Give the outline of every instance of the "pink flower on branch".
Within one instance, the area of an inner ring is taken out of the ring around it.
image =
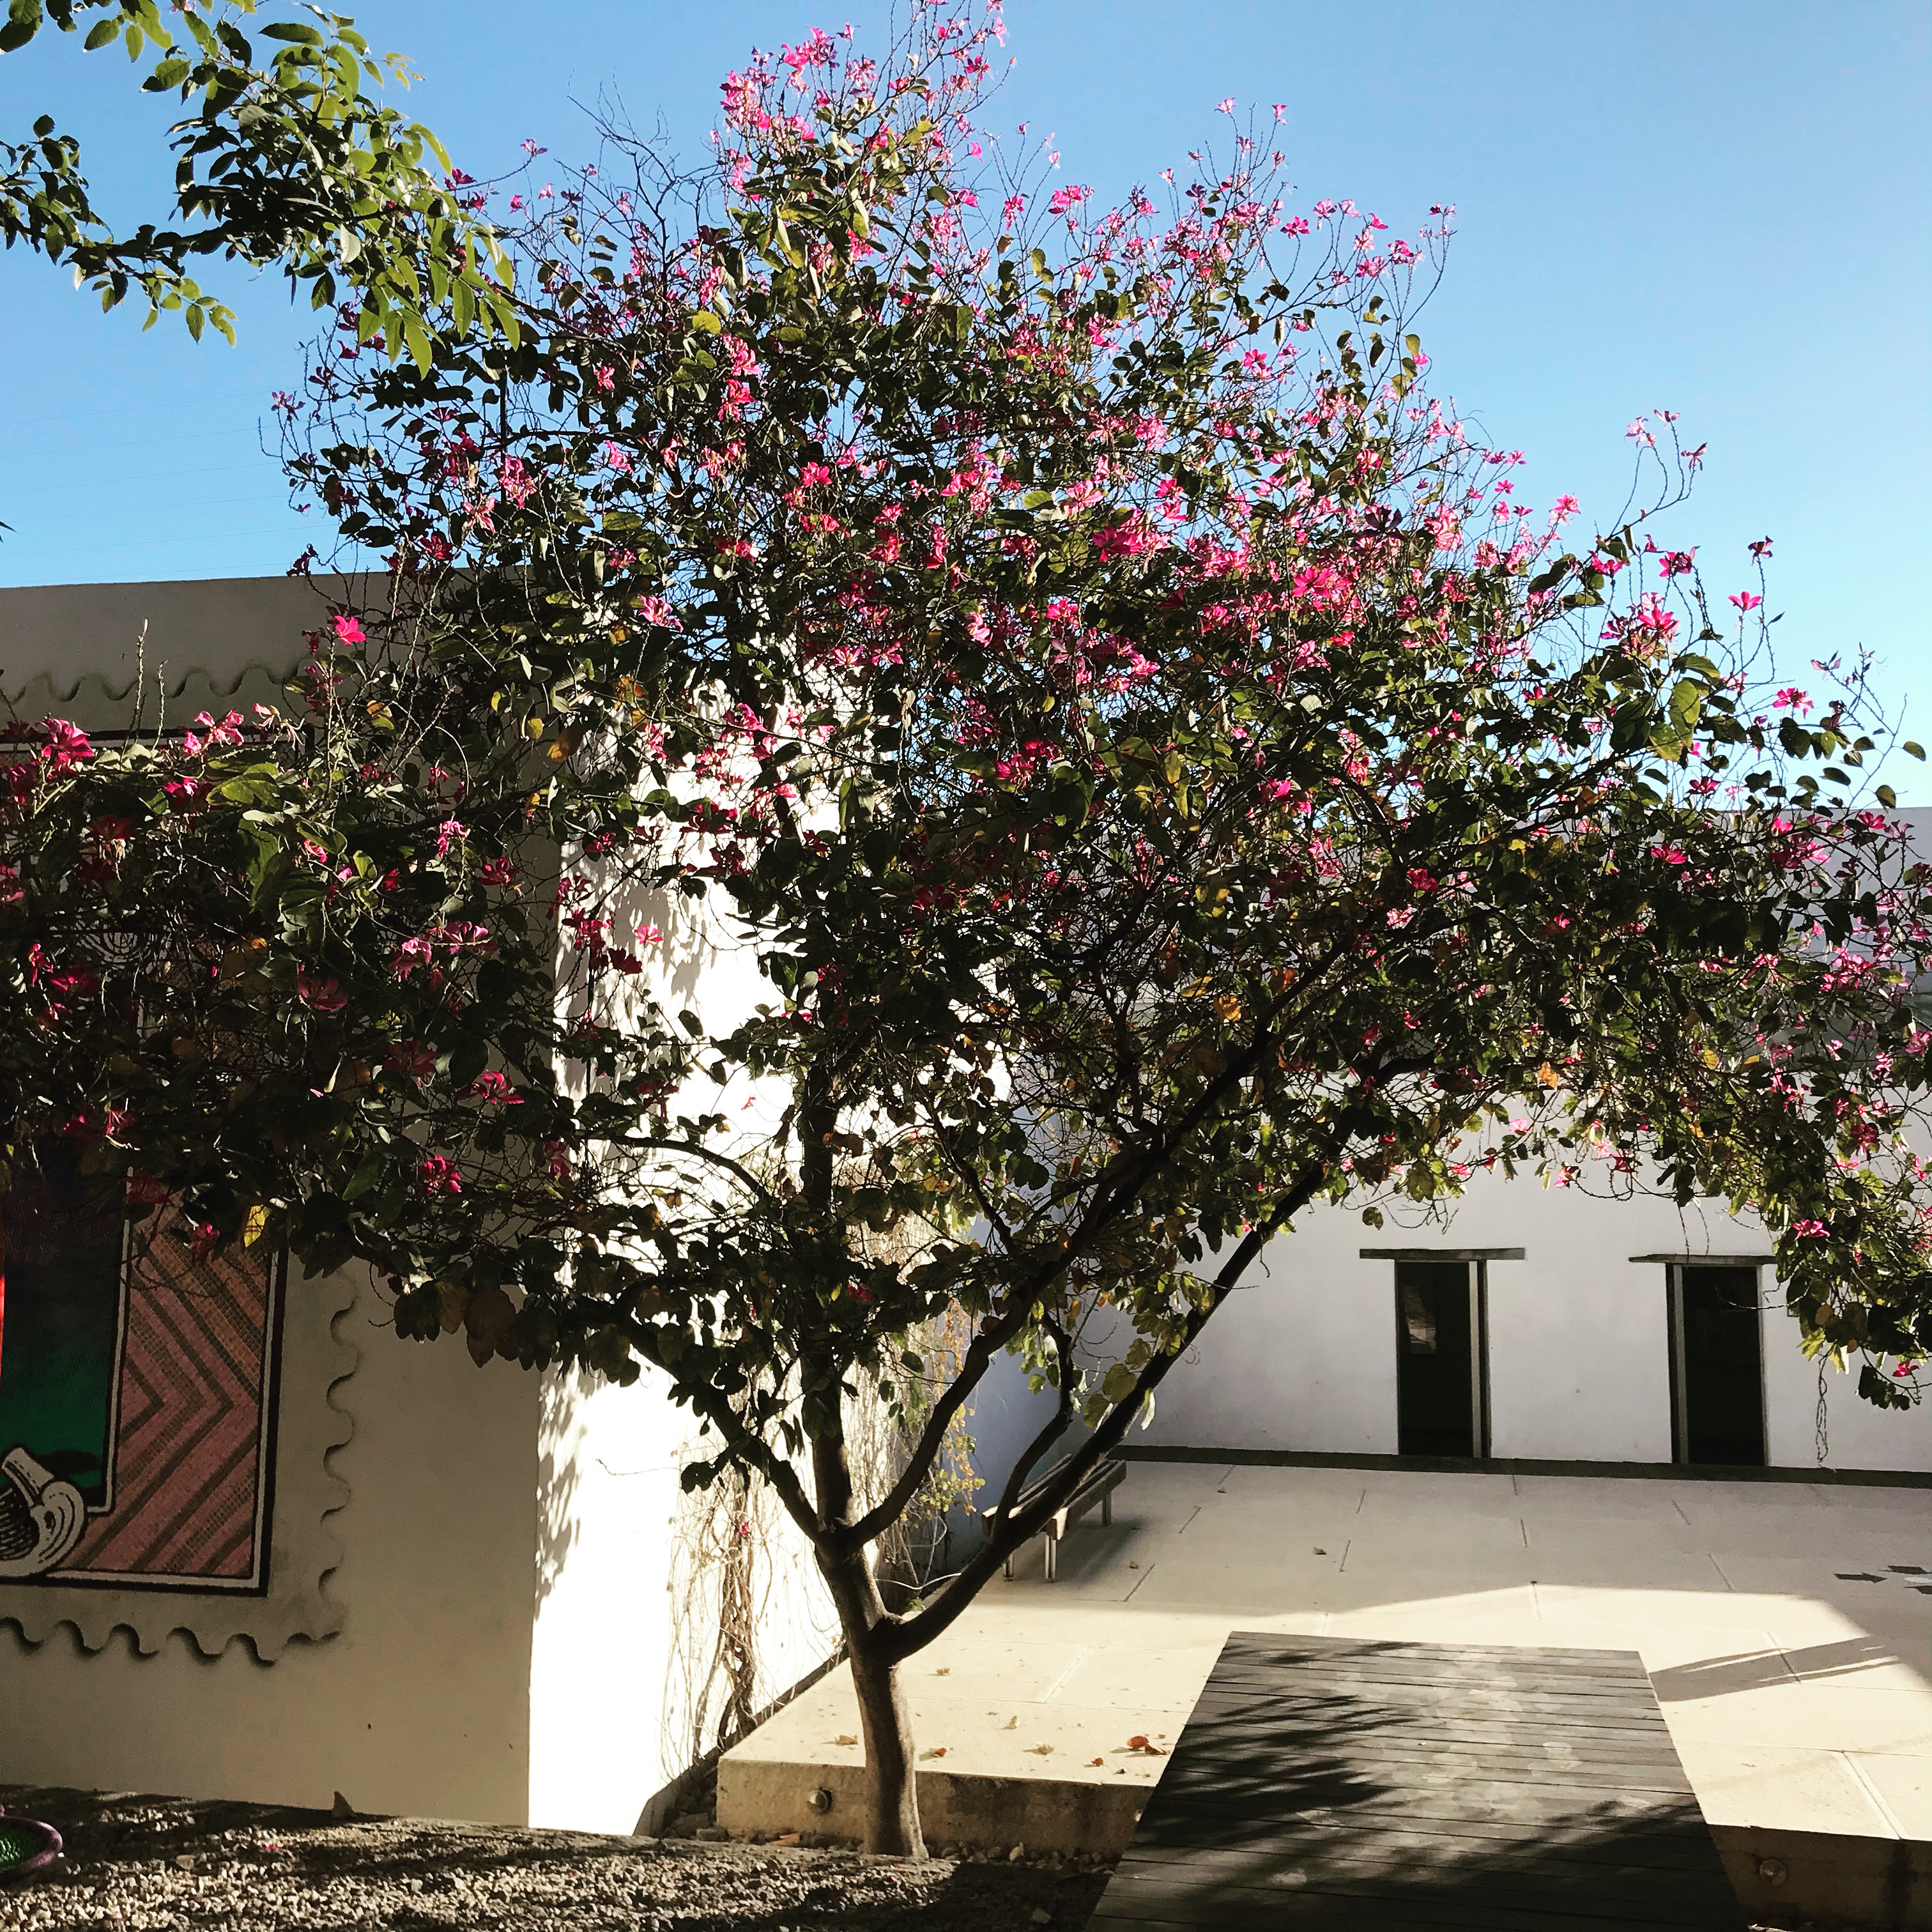
[[[463,1192],[460,1175],[453,1162],[442,1155],[430,1154],[418,1162],[418,1172],[424,1193],[433,1198],[440,1196],[458,1196]]]

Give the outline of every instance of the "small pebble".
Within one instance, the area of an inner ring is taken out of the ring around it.
[[[657,1932],[725,1932],[728,1928],[866,1928],[866,1932],[1032,1932],[1039,1927],[1084,1925],[1104,1891],[1113,1858],[948,1844],[946,1858],[866,1858],[832,1834],[779,1833],[769,1849],[734,1842],[713,1822],[712,1793],[693,1786],[676,1820],[692,1836],[664,1840],[377,1818],[118,1794],[0,1786],[6,1812],[46,1819],[64,1832],[69,1857],[50,1882],[0,1894],[0,1932],[296,1932],[296,1928],[366,1928],[373,1932],[560,1932],[618,1927]]]

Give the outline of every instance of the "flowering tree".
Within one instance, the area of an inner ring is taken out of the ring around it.
[[[466,1333],[472,1354],[665,1374],[727,1462],[770,1486],[813,1549],[850,1646],[871,1774],[868,1845],[919,1849],[911,1736],[897,1674],[1114,1445],[1267,1244],[1309,1204],[1447,1199],[1479,1168],[1721,1199],[1763,1217],[1808,1349],[1860,1361],[1865,1394],[1904,1406],[1931,1334],[1922,1169],[1902,1140],[1932,1047],[1907,1000],[1927,941],[1925,880],[1873,775],[1855,693],[1812,718],[1802,693],[1755,695],[1762,589],[1736,591],[1720,631],[1691,556],[1645,534],[1688,475],[1664,422],[1636,426],[1654,495],[1586,544],[1516,500],[1518,453],[1480,447],[1428,388],[1412,315],[1444,224],[1406,242],[1349,202],[1287,206],[1265,140],[1238,126],[1192,182],[1108,213],[1001,159],[973,122],[998,19],[925,9],[884,64],[818,34],[730,77],[713,166],[680,177],[637,143],[527,197],[516,347],[442,347],[428,374],[358,356],[354,315],[291,410],[291,465],[354,542],[393,552],[379,607],[332,613],[298,682],[306,718],[204,719],[186,742],[108,752],[58,723],[28,728],[8,795],[10,1158],[61,1136],[146,1214],[176,1199],[200,1243],[284,1240],[314,1269],[364,1258],[389,1278],[400,1335]],[[928,1600],[890,1609],[867,1552],[920,1492],[962,1408],[1001,1351],[1021,1353],[1057,1404],[1006,1483],[1000,1527]],[[671,904],[710,896],[736,925],[767,993],[741,1014],[670,1013],[653,953]],[[846,1447],[855,1402],[907,1416],[901,1466],[866,1492]],[[1082,1364],[1082,1333],[1106,1308],[1134,1338],[1103,1367]],[[944,1316],[967,1337],[940,1376],[906,1338]]]

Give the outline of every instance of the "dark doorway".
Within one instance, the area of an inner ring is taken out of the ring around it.
[[[1402,1262],[1396,1264],[1396,1300],[1397,1352],[1398,1452],[1404,1455],[1470,1457],[1486,1454],[1486,1340],[1481,1264],[1468,1262]]]
[[[1758,1270],[1753,1268],[1685,1265],[1670,1269],[1674,1460],[1687,1463],[1762,1467],[1766,1460]]]

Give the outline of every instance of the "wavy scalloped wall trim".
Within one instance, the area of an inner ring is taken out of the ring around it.
[[[197,711],[244,711],[251,703],[289,709],[288,682],[302,660],[292,658],[280,668],[257,656],[231,677],[194,666],[166,678],[166,704],[157,706],[157,678],[149,671],[141,725],[152,731],[158,718],[168,724],[191,724]],[[67,717],[85,730],[124,730],[134,721],[134,677],[110,678],[104,670],[86,670],[70,680],[44,670],[19,684],[0,687],[0,696],[16,718]]]
[[[339,1274],[312,1281],[290,1280],[284,1321],[268,1586],[265,1594],[240,1594],[168,1588],[100,1588],[57,1584],[0,1583],[0,1624],[12,1624],[29,1645],[42,1643],[63,1624],[72,1626],[84,1651],[100,1652],[118,1628],[128,1630],[137,1653],[152,1656],[176,1630],[185,1634],[206,1657],[218,1657],[238,1637],[248,1641],[262,1663],[272,1664],[292,1641],[326,1640],[343,1629],[346,1609],[325,1587],[344,1554],[329,1520],[350,1502],[350,1486],[332,1467],[334,1454],[352,1439],[356,1424],[344,1394],[360,1361],[359,1349],[340,1332],[358,1297],[354,1280]]]

